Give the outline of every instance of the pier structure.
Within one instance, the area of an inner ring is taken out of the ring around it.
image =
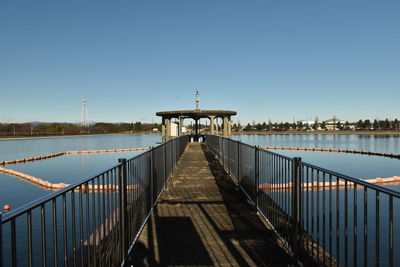
[[[67,186],[42,198],[11,211],[9,206],[5,206],[5,214],[0,213],[0,266],[44,266],[48,265],[79,266],[338,266],[352,265],[400,266],[400,259],[396,253],[400,247],[397,223],[400,219],[400,214],[397,208],[400,203],[400,192],[304,162],[298,157],[292,158],[235,140],[215,135],[205,135],[204,142],[190,142],[190,136],[183,135],[165,142],[129,159],[119,159],[118,163],[102,172]]]
[[[162,117],[162,134],[165,141],[169,140],[173,137],[183,135],[182,128],[184,119],[193,119],[195,122],[194,126],[195,128],[194,133],[196,141],[200,135],[199,120],[205,118],[210,120],[210,126],[209,133],[213,135],[214,134],[218,134],[218,126],[217,119],[220,118],[223,120],[222,127],[222,135],[225,137],[230,137],[232,130],[232,122],[231,117],[237,114],[236,111],[222,110],[207,110],[196,109],[192,110],[185,110],[167,111],[157,112],[156,115]],[[174,119],[178,120],[178,130],[176,134],[172,128],[172,120]]]

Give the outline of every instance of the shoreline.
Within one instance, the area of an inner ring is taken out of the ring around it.
[[[308,132],[292,131],[283,132],[277,131],[252,131],[246,132],[240,131],[242,132],[235,132],[231,134],[234,135],[396,135],[400,136],[400,131],[312,131]]]
[[[232,132],[232,135],[385,135],[400,136],[400,131],[314,131],[310,132],[290,131],[283,132],[277,131],[252,131],[246,132],[242,131],[240,132]],[[114,135],[141,135],[145,134],[154,135],[159,135],[162,133],[142,132],[135,133],[116,133],[94,134],[88,134],[66,135],[60,135],[38,136],[8,136],[0,137],[0,141],[19,140],[42,139],[62,138],[85,137],[99,136]]]
[[[0,141],[17,140],[22,140],[39,139],[43,139],[50,138],[48,139],[57,138],[64,138],[83,137],[101,136],[112,135],[133,135],[152,134],[158,134],[156,133],[141,132],[139,133],[117,133],[97,134],[88,134],[68,135],[59,135],[39,136],[12,136],[0,137]]]

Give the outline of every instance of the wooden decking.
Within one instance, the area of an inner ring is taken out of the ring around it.
[[[132,256],[132,266],[286,266],[293,265],[293,261],[289,256],[277,243],[272,233],[263,223],[256,214],[253,208],[248,204],[211,153],[206,145],[197,143],[190,143],[182,157],[166,190],[134,248]]]

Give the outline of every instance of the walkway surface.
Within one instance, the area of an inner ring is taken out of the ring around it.
[[[133,255],[133,266],[288,266],[292,265],[291,259],[277,243],[271,231],[266,227],[230,180],[221,165],[216,161],[206,145],[197,143],[189,143],[168,185],[167,189],[163,194],[155,212],[150,219],[134,248]]]

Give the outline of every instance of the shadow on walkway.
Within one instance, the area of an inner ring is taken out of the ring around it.
[[[166,190],[133,250],[132,259],[132,266],[288,266],[293,265],[293,261],[285,251],[279,247],[272,232],[268,230],[256,214],[253,207],[249,205],[231,181],[224,170],[207,146],[203,144],[190,143],[182,157]]]

